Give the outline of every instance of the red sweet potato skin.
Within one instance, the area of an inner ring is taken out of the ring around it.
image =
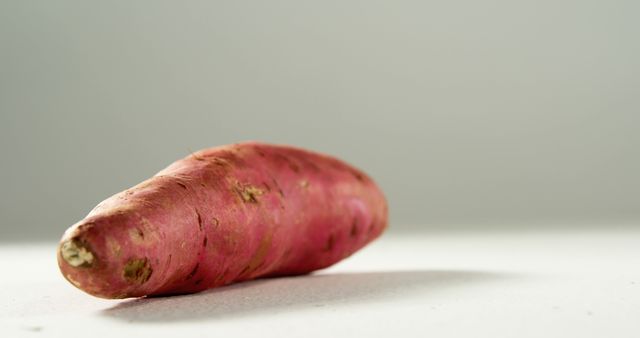
[[[82,220],[66,230],[58,250],[58,261],[62,273],[71,283],[90,294],[105,298],[120,298],[197,292],[214,287],[261,277],[303,274],[332,265],[350,255],[380,235],[388,225],[388,209],[384,195],[371,178],[361,171],[335,158],[297,148],[253,142],[248,142],[202,150],[172,164],[148,180],[103,201]]]

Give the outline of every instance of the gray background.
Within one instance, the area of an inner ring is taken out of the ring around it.
[[[83,217],[99,201],[146,178],[192,150],[249,139],[289,143],[337,155],[369,172],[382,185],[390,202],[393,229],[403,230],[457,227],[606,226],[640,223],[639,131],[640,115],[640,1],[292,1],[0,1],[0,239],[58,239],[66,227]]]

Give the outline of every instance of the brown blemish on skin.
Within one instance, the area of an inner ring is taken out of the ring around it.
[[[196,281],[195,282],[194,284],[196,285],[199,285],[203,280],[204,279],[199,279]]]
[[[117,240],[111,237],[107,237],[106,242],[109,249],[112,255],[116,257],[120,257],[121,253],[121,247]]]
[[[364,176],[360,173],[356,171],[351,171],[352,174],[358,181],[363,182],[365,181]]]
[[[225,246],[232,248],[235,248],[237,245],[239,241],[238,239],[238,235],[234,233],[228,233],[222,236],[222,237],[225,243]]]
[[[266,256],[271,246],[272,240],[272,236],[273,234],[271,230],[265,234],[262,239],[256,252],[250,260],[247,266],[249,271],[253,271],[257,268],[263,263]],[[242,274],[245,272],[241,273]]]
[[[227,277],[229,273],[229,268],[227,267],[222,274],[218,275],[214,281],[215,284],[217,284],[223,281],[225,277]]]
[[[96,225],[93,223],[83,223],[85,224],[81,224],[78,228],[78,232],[85,232],[94,227]]]
[[[316,172],[320,171],[320,167],[318,167],[318,166],[315,162],[305,158],[303,158],[303,162],[304,161],[306,166]]]
[[[218,157],[214,157],[212,160],[214,164],[219,166],[224,167],[229,166],[229,162],[225,159],[223,159]]]
[[[146,257],[141,259],[132,259],[127,262],[124,267],[123,272],[123,276],[125,280],[130,283],[142,284],[146,282],[150,277],[153,271]]]
[[[203,247],[206,247],[208,240],[208,239],[205,235],[203,242]]]
[[[186,190],[187,190],[187,186],[184,184],[180,182],[176,182],[179,186]]]
[[[130,243],[126,243],[126,242],[119,238],[123,247],[129,244],[133,244],[147,247],[153,244],[166,238],[166,234],[164,232],[158,231],[148,219],[141,215],[139,215],[139,219],[135,227],[129,228],[128,235],[129,233]]]
[[[284,197],[284,193],[278,183],[275,178],[271,177],[273,184],[278,191],[278,192],[283,199]]]
[[[335,237],[332,233],[327,240],[325,248],[325,251],[329,251],[333,250],[335,243]]]
[[[298,165],[294,163],[289,161],[289,168],[296,173],[299,173],[300,171],[300,169]]]
[[[353,237],[357,237],[359,230],[357,226],[357,219],[355,218],[354,217],[350,232],[350,235],[353,239]]]
[[[196,160],[200,161],[204,161],[206,159],[198,155],[192,151],[191,152],[191,157],[192,157]]]
[[[237,183],[234,188],[236,192],[242,199],[246,203],[258,203],[257,197],[263,194],[263,190],[251,185],[242,185]]]
[[[198,225],[199,229],[199,231],[202,231],[203,230],[203,226],[202,219],[200,214],[196,209],[195,213],[196,211]]]
[[[289,158],[282,154],[277,152],[273,152],[275,153],[272,153],[272,157],[276,160],[284,162],[288,164],[289,162]]]
[[[132,241],[137,244],[144,242],[145,238],[144,232],[139,228],[131,228],[129,231],[129,235]]]
[[[185,279],[186,280],[188,280],[194,277],[197,272],[199,268],[199,261],[192,270],[187,276]]]
[[[250,266],[248,265],[246,266],[245,266],[241,272],[240,271],[239,276],[243,275],[249,271],[250,270]]]

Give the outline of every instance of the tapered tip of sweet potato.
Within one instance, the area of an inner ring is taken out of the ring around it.
[[[114,224],[125,224],[123,219],[107,216],[83,220],[74,225],[65,234],[60,242],[57,252],[58,265],[63,276],[74,286],[94,296],[109,299],[135,297],[144,295],[148,292],[145,287],[153,272],[152,262],[148,260],[144,254],[138,255],[123,253],[124,246],[137,253],[141,251],[139,246],[130,243],[125,239],[130,238],[129,227],[125,226],[116,227]],[[112,238],[123,238],[121,245],[114,239],[110,240],[102,233],[103,229],[110,229]],[[122,232],[113,232],[117,228]]]
[[[73,239],[66,239],[61,242],[58,248],[58,263],[63,276],[74,286],[94,296],[109,299],[124,298],[138,296],[137,294],[132,294],[130,287],[142,284],[148,280],[152,270],[145,260],[137,260],[133,259],[126,263],[124,267],[120,269],[122,282],[118,283],[113,280],[113,276],[118,276],[115,271],[118,267],[112,263],[102,261],[98,258],[101,257],[100,252],[92,251],[91,246],[87,243],[81,240],[75,238]]]

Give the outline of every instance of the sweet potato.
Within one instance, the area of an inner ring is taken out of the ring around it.
[[[64,277],[77,287],[90,294],[105,298],[117,298],[190,293],[241,281],[263,277],[304,274],[327,267],[350,255],[380,235],[387,226],[388,212],[386,200],[378,186],[363,172],[335,158],[297,148],[253,142],[247,142],[199,151],[174,163],[151,178],[100,203],[85,218],[68,229],[61,240],[58,251],[58,263]]]

